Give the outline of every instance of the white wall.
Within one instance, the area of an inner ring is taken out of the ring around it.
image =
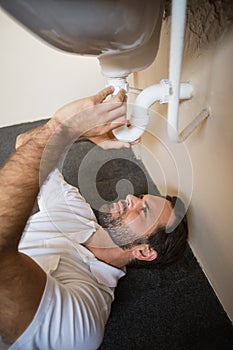
[[[27,121],[31,121],[49,117],[53,114],[58,107],[72,100],[93,94],[105,86],[105,80],[101,73],[98,61],[96,57],[83,57],[62,52],[51,47],[38,39],[21,26],[0,9],[0,87],[1,91],[0,108],[0,126],[4,126]]]
[[[231,15],[219,8],[217,13],[210,2],[203,3],[189,14],[186,36],[182,81],[190,80],[194,87],[194,97],[189,101],[181,103],[180,107],[181,129],[205,107],[210,107],[211,115],[207,121],[194,132],[184,144],[171,145],[167,140],[166,131],[166,106],[154,105],[152,109],[158,113],[151,112],[151,119],[148,131],[143,138],[143,158],[151,175],[160,186],[162,192],[179,193],[187,203],[192,197],[189,213],[190,243],[210,282],[229,316],[233,321],[233,237],[232,220],[233,176],[233,69],[233,34],[232,27],[226,27],[230,22],[224,20],[224,16]],[[141,88],[157,83],[163,78],[168,78],[168,68],[170,17],[163,24],[160,49],[154,64],[144,72],[136,73],[133,80],[135,86]],[[187,151],[190,157],[189,161]]]

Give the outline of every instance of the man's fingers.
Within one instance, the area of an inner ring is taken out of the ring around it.
[[[98,145],[102,148],[106,150],[109,149],[117,149],[126,148],[130,148],[130,143],[128,142],[124,142],[116,140],[105,140],[101,142]]]
[[[118,99],[120,101],[125,102],[126,97],[127,99],[126,91],[124,89],[120,89],[118,93],[112,98],[114,98]]]
[[[121,89],[116,95],[111,98],[111,100],[107,101],[106,100],[106,104],[113,103],[113,106],[116,107],[120,103],[126,102],[127,98],[125,89]],[[114,92],[114,87],[110,86],[109,86],[97,93],[96,98],[96,103],[102,103],[106,98],[108,96]],[[117,102],[118,104],[115,103]]]
[[[95,95],[96,101],[94,102],[98,103],[102,103],[106,98],[108,96],[114,92],[114,88],[111,86],[109,86],[105,88],[99,92]]]
[[[110,111],[108,113],[109,121],[113,121],[118,122],[125,124],[126,122],[126,117],[127,111],[126,104],[124,103],[121,105],[117,107],[119,108],[114,108]],[[115,102],[114,105],[116,104]]]
[[[116,106],[116,103],[123,103],[127,101],[127,97],[126,92],[124,89],[121,89],[116,95],[111,98],[110,102],[113,102],[114,105],[114,102]]]

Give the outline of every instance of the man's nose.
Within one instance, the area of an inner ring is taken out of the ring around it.
[[[142,198],[139,198],[133,195],[128,195],[126,198],[128,206],[128,209],[135,210],[140,210],[144,207],[144,203]]]

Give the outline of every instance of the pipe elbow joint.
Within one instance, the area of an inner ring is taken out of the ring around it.
[[[133,112],[130,121],[130,126],[125,125],[121,127],[114,129],[113,132],[114,135],[118,140],[132,142],[140,138],[144,132],[149,121],[149,115],[148,111],[150,106],[156,102],[162,103],[161,101],[166,92],[167,87],[164,83],[160,82],[160,84],[156,84],[148,87],[141,92],[137,97],[134,104],[133,108]]]
[[[133,142],[137,140],[141,137],[144,132],[149,121],[149,116],[147,113],[138,118],[133,116],[131,118],[131,123],[129,126],[125,125],[117,128],[112,131],[114,135],[118,140],[128,142]]]

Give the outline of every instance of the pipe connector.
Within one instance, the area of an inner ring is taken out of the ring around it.
[[[164,104],[169,102],[169,98],[171,94],[171,85],[169,80],[167,79],[162,79],[160,82],[160,84],[162,88],[163,93],[161,97],[159,102],[161,103],[159,104]]]
[[[107,81],[107,86],[112,86],[114,87],[114,91],[113,95],[115,95],[122,89],[124,89],[127,93],[129,90],[129,85],[126,79],[126,77],[115,77],[111,78],[108,78]]]

